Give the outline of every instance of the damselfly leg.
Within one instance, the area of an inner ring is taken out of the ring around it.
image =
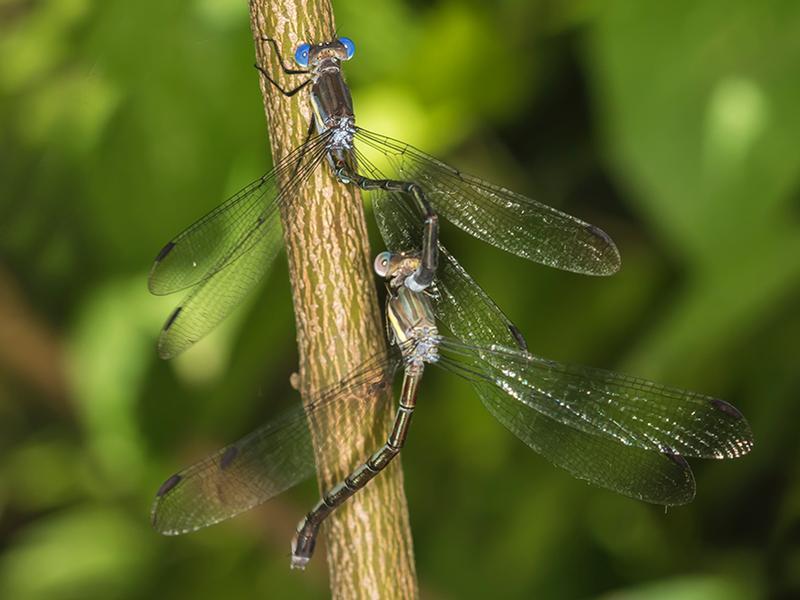
[[[287,66],[284,60],[276,41],[272,38],[263,35],[259,40],[269,43],[272,47],[275,54],[283,71],[286,75],[309,74],[311,73],[308,69],[294,69]]]
[[[312,81],[312,77],[293,88],[289,89],[284,89],[268,72],[264,67],[257,63],[253,65],[271,85],[272,84],[283,96],[291,97],[306,87]],[[279,64],[282,70],[285,75],[300,75],[302,74],[309,75],[310,71],[306,69],[294,69],[287,66],[283,58],[276,41],[272,38],[264,36],[259,40],[269,43],[272,47],[273,51],[278,59]]]

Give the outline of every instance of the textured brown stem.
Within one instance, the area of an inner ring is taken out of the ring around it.
[[[386,349],[371,267],[371,259],[362,203],[357,189],[335,182],[326,166],[319,166],[299,198],[281,211],[296,318],[301,389],[317,389],[338,381],[371,356]],[[332,594],[334,598],[412,598],[418,596],[410,529],[401,468],[398,460],[334,514],[324,526]],[[284,76],[273,51],[261,38],[266,35],[275,39],[287,64],[299,43],[327,41],[335,35],[330,0],[251,0],[250,9],[257,61],[286,89],[303,82],[302,76]],[[274,161],[278,161],[304,140],[312,117],[306,91],[289,98],[282,96],[263,77],[261,83]],[[342,442],[342,452],[334,457],[317,454],[318,476],[321,491],[342,480],[359,461],[363,461],[386,440],[388,423],[378,431],[366,431],[355,440],[350,432]]]

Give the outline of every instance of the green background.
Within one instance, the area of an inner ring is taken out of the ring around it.
[[[422,2],[341,0],[335,3],[339,32],[356,40],[357,56],[346,67],[360,125],[403,139],[461,168],[571,212],[607,230],[621,248],[624,269],[612,278],[585,278],[527,263],[448,230],[450,249],[526,334],[533,352],[562,361],[612,368],[726,398],[746,413],[756,434],[756,450],[737,462],[694,461],[699,493],[691,505],[666,511],[579,483],[535,455],[492,419],[469,388],[444,373],[428,376],[403,460],[421,590],[425,598],[543,598],[740,599],[800,595],[800,311],[800,3],[793,1]],[[293,320],[284,257],[250,302],[204,342],[172,363],[157,360],[154,340],[175,299],[148,296],[145,278],[153,257],[165,240],[271,166],[245,0],[158,1],[0,0],[0,598],[325,598],[328,568],[318,559],[305,574],[287,569],[292,527],[317,497],[312,481],[235,520],[183,538],[162,538],[149,529],[148,510],[153,493],[168,474],[256,427],[293,395],[287,380],[295,364]]]

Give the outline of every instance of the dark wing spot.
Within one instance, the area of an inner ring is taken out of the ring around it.
[[[599,227],[592,224],[587,223],[586,228],[592,235],[601,239],[606,242],[613,243],[613,241],[607,233]]]
[[[613,264],[609,265],[609,269],[601,274],[609,275],[618,271],[621,265],[621,261],[617,247],[612,238],[603,229],[591,224],[586,224],[585,227],[588,232],[594,237],[602,241],[607,247],[602,251],[606,258],[613,259]]]
[[[662,452],[663,455],[675,463],[684,468],[689,469],[689,465],[685,458],[669,449],[664,449]]]
[[[163,328],[163,331],[167,331],[171,327],[178,316],[182,310],[182,306],[178,306],[173,312],[167,320]]]
[[[158,498],[163,496],[173,489],[183,478],[178,474],[174,474],[163,483],[157,491],[156,496]]]
[[[744,418],[740,411],[730,404],[722,400],[716,399],[711,399],[710,404],[716,409],[738,420],[743,420]]]
[[[510,332],[514,338],[519,348],[524,351],[528,351],[528,346],[526,341],[522,333],[513,323],[509,323],[508,328]]]
[[[159,262],[163,260],[171,251],[174,248],[175,244],[173,241],[170,241],[161,249],[156,258],[154,262]]]
[[[225,451],[222,456],[220,462],[220,469],[223,470],[227,469],[233,461],[238,455],[239,451],[236,446],[229,446]]]

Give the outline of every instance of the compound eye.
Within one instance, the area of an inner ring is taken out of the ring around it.
[[[377,275],[381,277],[387,277],[389,270],[391,259],[391,252],[385,251],[378,254],[374,262],[374,269]]]
[[[350,39],[345,37],[343,37],[338,40],[344,47],[346,52],[346,56],[345,60],[348,60],[352,58],[355,52],[355,46],[354,42]]]
[[[305,43],[298,46],[295,53],[294,57],[297,64],[303,68],[307,68],[309,63],[310,48],[311,48],[310,44]]]

